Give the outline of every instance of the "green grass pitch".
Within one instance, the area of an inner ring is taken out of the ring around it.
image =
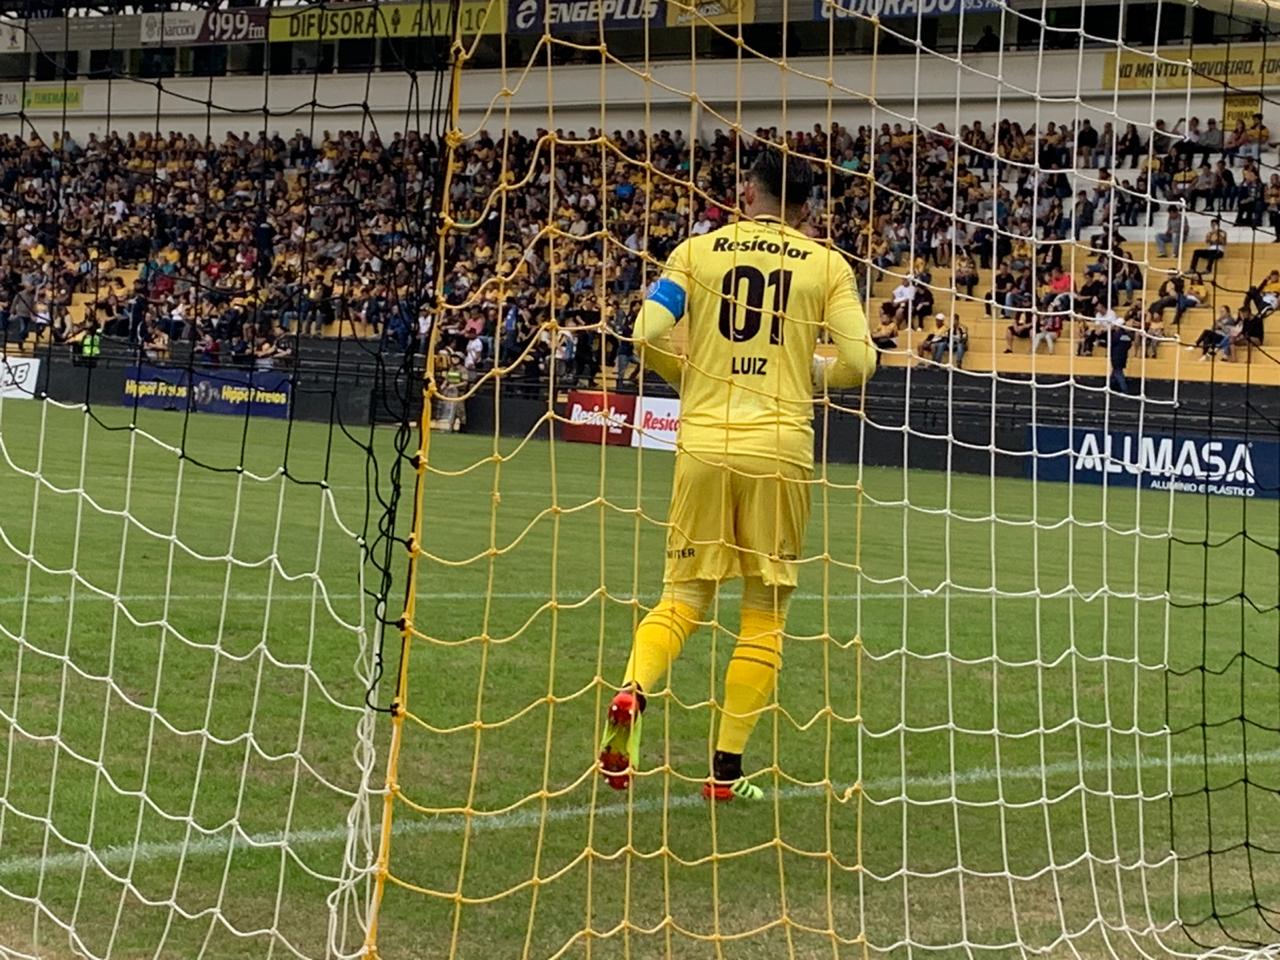
[[[1197,950],[1175,929],[1160,944],[1143,930],[1280,901],[1280,768],[1276,505],[917,471],[831,467],[816,494],[804,573],[789,623],[778,710],[763,718],[746,758],[772,800],[709,810],[697,794],[712,742],[713,703],[733,639],[718,628],[697,633],[646,720],[644,773],[630,795],[613,793],[591,774],[603,707],[623,666],[634,622],[659,589],[670,454],[528,440],[438,435],[431,442],[417,617],[390,866],[379,940],[383,958],[862,957],[863,947],[893,955],[1024,957],[1020,943],[1055,956],[1090,957]],[[105,426],[72,409],[5,401],[0,420],[0,947],[43,957],[320,957],[331,934],[327,903],[346,858],[363,865],[383,811],[373,796],[370,823],[348,850],[345,825],[361,778],[356,756],[374,621],[362,590],[359,545],[371,469],[362,450],[333,427],[142,411],[95,409]],[[377,715],[370,787],[382,789],[390,723]],[[334,934],[354,953],[362,936],[344,910]],[[1228,923],[1234,933],[1269,939],[1246,912]],[[735,626],[737,589],[726,590],[716,620]],[[384,495],[392,433],[375,436]],[[397,551],[392,615],[403,599],[404,551]],[[88,843],[108,871],[78,853]],[[257,842],[227,843],[235,827]]]

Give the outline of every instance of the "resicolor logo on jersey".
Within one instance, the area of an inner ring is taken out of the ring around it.
[[[547,0],[545,22],[551,26],[565,29],[576,27],[587,29],[600,22],[609,27],[638,27],[657,17],[660,9],[659,0]],[[521,0],[513,9],[513,24],[516,29],[522,31],[540,30],[544,23],[543,0]]]
[[[815,18],[823,20],[836,19],[854,19],[908,17],[931,17],[998,10],[1002,5],[996,0],[814,0]]]
[[[1076,430],[1071,437],[1065,428],[1035,427],[1032,438],[1037,455],[1029,466],[1038,479],[1141,486],[1148,489],[1249,497],[1274,497],[1280,494],[1280,444],[1231,438],[1215,439]]]
[[[712,245],[712,252],[762,252],[797,259],[807,259],[810,255],[811,251],[791,246],[785,239],[781,244],[767,238],[758,237],[745,240],[731,240],[725,237],[717,237]]]

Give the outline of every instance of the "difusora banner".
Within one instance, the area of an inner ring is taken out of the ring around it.
[[[567,441],[621,445],[630,445],[632,441],[632,424],[636,407],[635,395],[572,390],[568,394],[563,414],[566,420],[559,425],[558,435]]]
[[[440,37],[449,36],[452,24],[450,4],[444,0],[423,0],[419,2],[342,6],[305,6],[277,8],[272,14],[269,25],[269,41],[279,42],[433,36]],[[462,0],[458,9],[460,31],[465,35],[500,33],[505,13],[501,0]]]
[[[284,418],[288,416],[292,385],[287,375],[271,371],[236,371],[232,370],[198,371],[142,366],[126,368],[122,399],[125,405],[162,409],[244,415]]]
[[[1280,497],[1280,443],[1232,438],[1210,438],[1131,433],[1043,426],[1028,428],[1028,439],[1035,456],[1027,458],[1027,471],[1034,479],[1064,481],[1243,497]]]

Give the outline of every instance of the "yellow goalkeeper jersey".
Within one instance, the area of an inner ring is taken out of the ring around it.
[[[839,253],[772,217],[735,222],[706,234],[688,238],[673,251],[660,278],[649,287],[636,327],[636,338],[646,345],[646,361],[680,391],[681,403],[678,448],[703,455],[739,454],[775,458],[810,468],[813,462],[814,355],[820,336],[833,342],[839,359],[827,380],[833,386],[855,386],[875,371],[875,354],[849,262]],[[676,361],[669,332],[681,321],[687,326],[684,362]]]

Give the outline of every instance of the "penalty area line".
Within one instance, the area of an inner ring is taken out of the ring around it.
[[[1060,593],[1039,597],[1031,592],[994,592],[980,588],[972,590],[918,590],[907,592],[878,591],[821,593],[817,592],[798,592],[792,595],[791,602],[851,601],[860,600],[873,602],[937,600],[964,601],[1017,601],[1085,599],[1076,594]],[[126,594],[116,597],[85,588],[76,592],[74,603],[110,603],[118,599],[123,603],[185,603],[223,601],[224,593]],[[233,592],[224,596],[229,602],[279,602],[302,603],[314,601],[322,605],[325,595],[332,602],[347,602],[362,599],[364,595],[353,593],[253,593]],[[419,593],[419,602],[491,599],[504,600],[551,600],[547,591],[442,591]],[[0,596],[0,605],[63,605],[73,602],[70,594],[57,593],[26,596],[18,594]],[[1164,593],[1101,592],[1093,601],[1104,598],[1157,602],[1166,598]],[[579,592],[562,590],[557,600],[561,606],[582,604],[596,589],[585,588]],[[1199,595],[1173,593],[1167,599],[1180,602],[1201,602],[1207,599]],[[626,603],[636,598],[623,595],[612,598],[616,602]],[[1214,603],[1235,597],[1208,597],[1207,602]]]
[[[707,803],[692,784],[682,784],[690,791],[665,798],[642,794],[648,781],[642,781],[641,795],[628,802],[609,802],[550,808],[543,812],[536,801],[525,807],[491,815],[455,815],[418,820],[397,819],[392,832],[398,837],[527,829],[541,824],[652,813],[701,807]],[[937,788],[993,782],[1024,781],[1070,774],[1125,770],[1156,770],[1193,766],[1239,766],[1246,758],[1238,752],[1206,755],[1195,753],[1175,754],[1168,758],[1059,761],[1050,764],[1006,767],[973,767],[950,774],[882,778],[862,783],[867,794],[888,794],[876,800],[893,800],[916,788]],[[146,863],[226,855],[232,845],[238,851],[330,845],[347,841],[348,828],[336,826],[328,828],[266,833],[235,837],[202,835],[187,843],[142,841],[136,844],[112,846],[96,851],[96,859],[108,868],[126,867],[132,862]],[[0,860],[0,879],[34,874],[78,870],[84,866],[87,854],[79,850],[45,856],[21,856]],[[827,787],[792,785],[777,790],[773,795],[775,802],[822,796]],[[1280,749],[1251,752],[1247,759],[1254,763],[1280,760]]]

